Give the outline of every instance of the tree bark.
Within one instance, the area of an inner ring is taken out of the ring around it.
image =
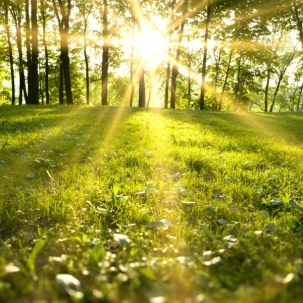
[[[30,68],[31,72],[31,94],[30,103],[38,105],[39,103],[39,88],[38,67],[38,31],[37,10],[37,0],[32,0],[31,3],[31,16],[32,20],[31,41],[31,47],[32,51],[31,56],[31,64]]]
[[[279,76],[277,85],[273,96],[272,103],[270,107],[270,112],[272,112],[275,104],[277,95],[282,81],[287,69],[291,63],[295,55],[296,51],[294,51],[290,56],[286,62],[285,66],[281,69]]]
[[[42,19],[43,37],[43,41],[45,60],[45,80],[44,78],[45,83],[45,87],[46,103],[47,105],[50,104],[49,84],[49,57],[48,48],[46,40],[46,21],[45,10],[44,6],[45,4],[44,0],[43,1],[41,4],[42,7],[41,12]]]
[[[15,75],[14,71],[13,52],[11,40],[11,36],[9,28],[9,19],[8,4],[6,4],[5,7],[5,25],[7,37],[9,54],[10,66],[11,85],[11,104],[14,105],[15,105],[15,78],[14,80]]]
[[[89,66],[87,50],[87,22],[88,16],[84,15],[84,31],[83,36],[84,48],[83,50],[84,54],[85,68],[85,72],[86,78],[85,76],[86,88],[86,104],[89,105],[90,103],[90,89],[89,70]]]
[[[207,44],[208,42],[209,30],[211,18],[211,0],[207,0],[207,11],[205,28],[204,41],[203,59],[202,64],[202,75],[201,84],[200,103],[200,110],[205,110],[205,87],[206,73],[207,55],[208,49]]]
[[[71,84],[70,69],[69,48],[68,43],[69,25],[69,21],[71,10],[71,0],[67,0],[67,7],[66,9],[62,1],[63,0],[58,0],[59,5],[61,14],[61,18],[60,18],[58,9],[57,4],[54,0],[52,0],[54,7],[55,12],[58,22],[59,26],[60,40],[60,80],[59,103],[64,104],[63,95],[64,90],[63,85],[64,83],[66,98],[66,103],[69,105],[73,104],[73,98]]]
[[[32,81],[31,70],[32,72],[31,65],[31,36],[30,23],[30,19],[29,8],[30,4],[29,0],[25,0],[25,16],[26,32],[25,39],[26,49],[27,65],[27,69],[28,75],[27,73],[28,95],[28,101],[27,103],[31,104],[32,86]]]
[[[14,7],[12,10],[12,15],[15,23],[16,31],[17,45],[18,53],[19,65],[18,63],[19,73],[19,105],[22,105],[23,101],[22,95],[24,94],[25,103],[28,103],[28,99],[25,81],[24,67],[23,56],[22,45],[21,24],[21,12],[17,10],[21,9],[19,8],[18,7],[16,11]]]
[[[303,90],[303,81],[300,88],[297,104],[296,109],[297,113],[299,110],[300,105],[301,101],[301,98]]]
[[[221,111],[223,103],[223,98],[227,83],[230,69],[231,64],[232,54],[233,54],[231,50],[229,60],[226,73],[225,76],[224,82],[221,93],[220,98],[219,106],[218,110]]]
[[[107,97],[108,95],[108,76],[109,58],[109,54],[108,33],[108,7],[107,0],[103,0],[103,29],[102,34],[103,38],[102,59],[102,105],[106,106],[108,103]]]
[[[303,23],[301,18],[299,14],[299,2],[298,4],[297,0],[292,0],[293,16],[295,22],[297,27],[297,29],[299,33],[299,37],[301,44],[302,50],[303,48]]]
[[[179,73],[179,63],[181,51],[181,45],[183,37],[184,27],[186,22],[186,18],[188,6],[188,0],[183,0],[182,9],[182,14],[180,22],[180,26],[176,56],[175,61],[172,68],[171,89],[171,108],[175,110],[176,104],[176,83],[177,77]]]
[[[268,112],[268,93],[269,89],[270,77],[270,72],[268,68],[267,70],[267,74],[266,85],[265,89],[264,104],[264,112]]]
[[[237,72],[237,81],[235,85],[235,92],[234,107],[234,111],[237,111],[237,109],[239,101],[238,99],[239,99],[240,86],[241,78],[241,72],[242,56],[242,52],[241,50],[238,63]]]
[[[145,82],[145,74],[144,65],[145,63],[143,58],[141,54],[137,70],[138,68],[139,92],[139,97],[138,106],[141,107],[145,107],[146,105],[146,101]],[[136,18],[139,34],[140,36],[142,33],[143,28],[142,13],[142,3],[138,0],[137,1],[137,14]]]
[[[164,108],[168,109],[169,90],[169,85],[171,69],[171,65],[170,61],[171,61],[170,57],[171,53],[171,49],[172,35],[174,30],[173,25],[173,20],[175,9],[176,0],[172,0],[171,7],[170,23],[169,36],[168,49],[167,53],[168,57],[167,60],[168,60],[166,69],[165,88],[164,104]]]

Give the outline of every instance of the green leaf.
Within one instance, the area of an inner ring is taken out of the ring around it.
[[[223,218],[222,218],[217,221],[220,225],[225,225],[229,222]]]
[[[35,245],[29,256],[29,258],[27,262],[27,265],[28,267],[31,272],[35,272],[35,262],[39,252],[41,251],[44,246],[45,246],[46,242],[45,240],[40,240],[42,241],[38,241]]]
[[[119,185],[115,184],[114,184],[112,188],[113,195],[116,196],[117,196],[119,189]]]
[[[265,220],[270,216],[267,210],[262,210],[258,212],[257,215],[256,214],[258,220],[263,220],[261,221]]]
[[[206,224],[202,224],[201,227],[202,230],[210,240],[213,240],[211,241],[215,240],[215,237],[213,233],[208,227]]]
[[[207,211],[208,210],[215,213],[216,212],[216,208],[214,206],[208,205],[206,207]]]
[[[266,226],[265,226],[264,230],[267,234],[271,234],[277,231],[277,229],[275,225],[274,224],[270,224]]]
[[[301,211],[303,211],[303,207],[297,204],[294,199],[292,199],[289,201],[289,205]]]

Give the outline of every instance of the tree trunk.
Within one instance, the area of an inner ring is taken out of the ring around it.
[[[229,60],[226,73],[222,89],[220,99],[219,106],[218,110],[221,111],[223,103],[223,98],[227,83],[230,69],[231,64],[232,54],[233,54],[231,50]]]
[[[280,72],[277,85],[275,90],[271,106],[270,107],[270,112],[272,112],[275,104],[277,95],[282,81],[285,74],[295,55],[296,51],[294,51],[290,56],[283,67],[280,71]]]
[[[297,103],[296,110],[298,113],[300,105],[301,101],[301,98],[303,90],[303,83],[302,81],[302,85],[301,85],[299,94]]]
[[[302,50],[303,48],[303,23],[301,18],[300,17],[299,13],[300,7],[298,6],[302,5],[298,3],[297,0],[292,0],[292,6],[294,19],[296,23],[297,29],[299,33],[299,37],[301,44]]]
[[[241,51],[238,63],[237,74],[237,81],[235,87],[235,94],[234,107],[234,111],[238,110],[237,109],[239,100],[238,101],[239,96],[241,77],[241,72],[242,56],[242,51]]]
[[[9,53],[10,65],[11,86],[11,104],[14,105],[15,105],[15,87],[14,70],[13,53],[11,40],[11,36],[10,32],[9,25],[8,5],[6,3],[5,8],[5,25],[7,37]]]
[[[214,110],[218,110],[219,107],[217,97],[217,91],[219,79],[220,67],[221,57],[222,53],[222,49],[220,47],[218,58],[217,58],[215,54],[215,49],[214,52],[215,64],[215,68],[216,74],[215,75],[214,92],[214,101],[212,109]]]
[[[270,77],[270,72],[268,68],[267,73],[267,77],[265,90],[264,105],[264,112],[268,112],[268,93],[269,89]]]
[[[26,30],[25,41],[26,47],[27,67],[28,77],[27,81],[28,85],[28,101],[27,103],[31,104],[32,98],[31,100],[32,90],[32,78],[31,71],[32,73],[31,65],[32,67],[31,60],[31,37],[30,22],[30,18],[29,9],[30,5],[29,0],[25,0],[25,18]]]
[[[83,50],[84,54],[85,68],[85,72],[86,78],[85,76],[86,86],[86,104],[89,105],[90,103],[90,89],[89,70],[89,66],[87,50],[87,28],[88,18],[85,14],[84,17],[84,29],[83,36],[84,48]]]
[[[108,76],[109,56],[108,33],[108,7],[107,0],[103,0],[103,7],[104,5],[103,12],[103,33],[102,31],[103,38],[102,59],[102,105],[106,106],[108,104],[107,100],[108,90]]]
[[[183,0],[182,8],[182,12],[178,41],[176,56],[172,69],[171,88],[171,108],[175,110],[176,104],[176,82],[179,71],[179,63],[181,51],[181,45],[183,37],[184,28],[186,20],[187,11],[188,7],[188,0]]]
[[[171,69],[170,57],[171,53],[171,46],[173,30],[174,30],[172,25],[173,23],[173,19],[175,10],[175,6],[176,0],[172,0],[171,6],[170,25],[169,36],[168,49],[167,53],[168,57],[167,61],[168,60],[166,69],[165,88],[164,107],[165,108],[167,109],[168,108],[169,90],[169,84]]]
[[[129,106],[131,107],[133,106],[134,92],[134,79],[133,75],[134,71],[134,49],[135,25],[135,17],[134,19],[132,31],[132,43],[131,47],[130,64],[130,89]]]
[[[63,84],[64,84],[66,96],[66,103],[69,105],[73,104],[73,98],[71,85],[70,68],[69,50],[68,41],[69,25],[69,21],[71,10],[71,0],[67,0],[67,10],[61,0],[59,0],[59,4],[62,17],[60,19],[58,8],[55,0],[52,0],[55,12],[58,22],[59,26],[60,40],[60,80],[59,103],[62,104],[64,103],[63,96]]]
[[[44,5],[45,5],[44,1],[41,3],[42,7],[41,13],[42,17],[43,36],[43,42],[45,58],[45,87],[46,103],[47,105],[50,104],[49,84],[49,57],[47,44],[46,39],[46,21]]]
[[[144,64],[144,60],[142,56],[142,54],[140,54],[140,59],[139,61],[137,71],[138,69],[139,93],[139,107],[145,107],[146,103],[145,81],[144,76],[145,78]],[[138,3],[136,4],[137,8],[137,14],[136,18],[139,34],[140,36],[142,33],[143,28],[142,19],[142,13],[141,2],[138,0]]]
[[[59,104],[62,105],[64,104],[64,75],[63,62],[62,55],[60,55],[60,62],[59,79]]]
[[[211,1],[209,0],[207,2],[207,12],[205,28],[204,41],[203,61],[202,62],[202,75],[201,84],[200,103],[200,110],[204,110],[205,108],[205,89],[206,71],[207,55],[208,47],[207,47],[209,32],[210,23],[211,19]]]
[[[143,60],[141,58],[141,63],[140,61],[138,69],[139,83],[139,107],[145,107],[146,99],[145,87],[144,68]]]
[[[23,56],[22,45],[21,26],[21,17],[15,12],[13,12],[13,17],[15,22],[16,30],[17,41],[17,45],[19,60],[19,65],[18,63],[19,71],[19,105],[22,105],[23,101],[22,100],[22,95],[24,94],[25,103],[28,103],[27,92],[25,82],[24,67]]]
[[[31,66],[30,70],[31,70],[31,94],[30,103],[38,105],[39,103],[39,89],[38,68],[38,31],[37,10],[37,0],[32,0],[31,3],[31,12],[32,22],[31,39],[32,47]]]

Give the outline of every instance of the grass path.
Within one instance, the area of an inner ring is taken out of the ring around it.
[[[119,108],[83,107],[34,107],[2,107],[0,114],[0,296],[1,302],[193,302],[300,302],[303,294],[302,281],[303,264],[302,227],[303,183],[302,177],[303,155],[303,115],[291,113],[281,114],[225,113]]]

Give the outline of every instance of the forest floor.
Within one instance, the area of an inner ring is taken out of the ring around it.
[[[162,303],[229,302],[303,302],[303,156],[303,115],[295,113],[233,113],[103,107],[67,106],[31,107],[0,107],[0,302],[118,302]]]

